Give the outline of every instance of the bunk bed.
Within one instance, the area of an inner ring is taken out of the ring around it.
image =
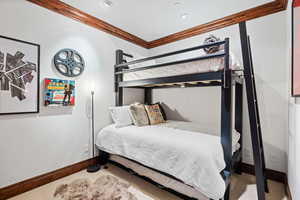
[[[233,172],[241,173],[242,162],[243,136],[242,118],[243,114],[243,83],[245,78],[249,108],[253,107],[257,108],[257,104],[250,104],[256,102],[255,96],[248,95],[250,89],[256,93],[255,87],[253,87],[253,73],[247,77],[248,73],[253,72],[252,60],[249,39],[247,35],[245,23],[241,23],[240,28],[243,56],[244,70],[236,69],[230,57],[230,41],[228,37],[223,41],[202,45],[147,58],[127,62],[125,57],[133,57],[121,50],[116,50],[115,80],[116,106],[123,106],[123,102],[124,88],[141,88],[145,89],[145,103],[152,104],[152,90],[160,88],[187,87],[207,87],[212,86],[217,87],[221,87],[221,127],[220,136],[225,168],[220,172],[225,184],[225,191],[222,199],[229,200],[230,194],[231,176]],[[256,127],[256,131],[261,131],[257,127],[257,123],[258,109],[255,119],[250,118],[252,135],[252,140],[256,169],[259,200],[264,200],[264,193],[267,188],[266,180],[264,172],[265,168],[261,132],[254,132],[254,122]],[[192,51],[196,51],[216,45],[223,46],[223,50],[213,54],[203,55],[193,58],[138,67],[131,67],[134,65],[147,62],[151,60],[159,59]],[[171,178],[188,186],[193,187],[174,174],[169,174],[161,170],[157,167],[153,168],[146,164],[133,159],[128,156],[120,155],[116,155],[122,158]],[[101,145],[97,145],[100,152],[100,163],[105,165],[108,161],[125,169],[132,171],[121,162],[111,159],[114,155],[109,149],[101,148]],[[163,186],[148,178],[140,174],[140,176],[152,183],[158,184],[160,187],[185,199],[195,199],[180,193],[174,189]],[[232,145],[232,134],[234,128],[240,135],[239,143],[240,147],[234,151]],[[188,69],[190,66],[192,70],[179,70],[182,68]],[[172,68],[176,70],[176,74],[172,74]],[[201,65],[206,65],[205,69],[201,68]],[[213,69],[206,66],[214,65]],[[235,108],[233,114],[233,105]],[[259,153],[254,149],[258,149]]]

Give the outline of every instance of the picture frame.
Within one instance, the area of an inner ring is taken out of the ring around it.
[[[55,106],[65,106],[63,107],[70,106],[75,106],[75,90],[76,92],[75,80],[66,80],[54,78],[45,78],[44,83],[44,106],[50,107]]]
[[[293,0],[292,5],[292,60],[291,79],[291,96],[294,97],[300,97],[300,0]]]
[[[33,43],[0,35],[0,115],[29,114],[39,113],[40,109],[40,45]]]

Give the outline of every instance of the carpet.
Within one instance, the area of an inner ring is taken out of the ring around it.
[[[98,177],[94,182],[87,178],[76,179],[71,182],[67,184],[61,184],[57,186],[53,195],[56,200],[152,200],[152,199],[142,194],[137,190],[132,187],[128,182],[121,180],[115,176],[103,174]]]

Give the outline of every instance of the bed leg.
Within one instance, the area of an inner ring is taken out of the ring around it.
[[[108,162],[109,157],[109,153],[99,150],[99,154],[98,158],[100,158],[98,160],[100,165],[103,166],[107,164]]]
[[[240,147],[240,159],[238,163],[237,164],[235,171],[236,173],[241,175],[242,173],[242,167],[243,153],[242,155],[243,147],[243,84],[239,83],[236,83],[235,86],[235,130],[239,132],[240,134],[240,141],[239,139]]]
[[[242,173],[242,161],[238,161],[240,162],[237,164],[236,170],[235,168],[235,173],[239,174],[240,176]]]

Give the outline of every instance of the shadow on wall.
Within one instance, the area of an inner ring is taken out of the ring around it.
[[[283,150],[267,142],[264,142],[264,150],[265,154],[266,168],[282,172],[286,172],[286,170],[283,170],[287,168],[287,158],[287,153]],[[254,164],[253,157],[253,153],[252,149],[249,150],[247,150],[251,152],[245,152],[245,148],[244,151],[244,153],[243,162],[250,164]],[[283,161],[284,158],[284,163]]]
[[[270,168],[279,171],[285,172],[288,171],[283,169],[287,169],[287,152],[267,142],[264,142],[265,155],[268,153],[268,156],[265,156],[266,161],[266,167],[270,169]],[[283,145],[285,145],[284,143]],[[266,152],[267,149],[267,153]],[[282,162],[283,161],[285,162]]]
[[[188,120],[179,113],[177,109],[172,109],[167,105],[165,103],[161,103],[162,106],[166,115],[168,120],[172,120],[181,121],[189,122],[189,120]],[[171,116],[173,117],[170,117]]]
[[[2,118],[6,120],[11,119],[17,119],[32,118],[36,118],[48,116],[57,116],[68,115],[72,115],[73,109],[74,108],[61,106],[53,107],[55,106],[48,108],[50,107],[46,107],[42,104],[44,103],[42,99],[40,99],[40,112],[35,114],[21,114],[5,115],[1,115],[0,117],[0,121]]]

